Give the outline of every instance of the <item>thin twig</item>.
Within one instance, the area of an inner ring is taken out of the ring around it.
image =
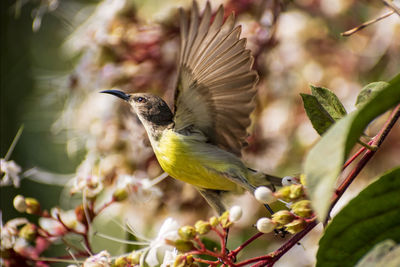
[[[382,15],[377,18],[373,19],[363,23],[360,25],[352,29],[345,32],[341,33],[342,36],[346,36],[346,37],[351,35],[363,29],[368,26],[381,20],[395,13],[395,11],[393,10],[390,11]]]
[[[97,215],[102,212],[102,211],[108,207],[112,204],[116,202],[113,198],[112,200],[111,200],[103,205],[103,206],[98,209],[95,213]]]
[[[16,134],[6,154],[4,158],[5,161],[7,161],[10,157],[20,137],[23,131],[24,127],[24,125],[21,125]]]
[[[382,0],[384,4],[395,12],[400,16],[400,10],[397,6],[392,3],[392,1]]]

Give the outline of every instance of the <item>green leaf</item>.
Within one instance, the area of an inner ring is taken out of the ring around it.
[[[355,198],[348,203],[333,219],[327,228],[319,243],[319,249],[317,255],[317,266],[329,267],[332,266],[353,266],[373,247],[380,242],[387,239],[391,239],[398,243],[400,243],[400,166],[385,174],[365,189]]]
[[[327,214],[329,207],[331,198],[335,188],[336,180],[342,168],[344,162],[349,152],[355,144],[366,127],[373,119],[396,105],[400,103],[400,73],[391,81],[391,85],[378,92],[366,103],[358,110],[348,115],[334,124],[324,135],[322,139],[310,150],[305,160],[304,169],[308,191],[313,207],[317,214],[319,220],[323,221]]]
[[[306,94],[300,94],[303,100],[304,106],[306,113],[312,124],[315,130],[321,135],[333,125],[335,121],[318,101],[316,97],[312,95]]]
[[[390,84],[386,82],[381,81],[379,82],[374,82],[367,85],[362,89],[357,98],[355,105],[358,108],[362,107],[362,105],[366,103],[369,99],[376,95],[377,93],[390,85]]]
[[[318,101],[334,120],[336,121],[344,117],[347,113],[343,105],[337,96],[331,91],[326,88],[320,87],[316,87],[312,85],[310,85],[311,91],[312,91],[312,95],[316,97]]]
[[[400,266],[400,245],[396,246],[396,243],[392,240],[388,239],[377,244],[359,261],[355,267],[375,267],[379,266],[386,267],[393,267]]]

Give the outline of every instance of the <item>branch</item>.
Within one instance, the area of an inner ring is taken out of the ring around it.
[[[318,224],[314,221],[309,223],[305,229],[294,236],[274,252],[262,257],[255,258],[244,261],[236,266],[242,266],[254,262],[259,261],[251,267],[272,266],[277,261],[288,251],[295,245]],[[332,200],[332,203],[329,212],[334,207],[337,202],[351,183],[365,166],[372,157],[377,151],[367,150],[367,151],[360,160],[352,171],[346,178],[337,190]],[[400,116],[400,105],[398,105],[393,111],[378,134],[374,138],[371,144],[376,146],[379,148]],[[357,151],[356,155],[360,153]]]
[[[397,6],[392,3],[392,1],[384,0],[382,0],[384,4],[395,12],[400,16],[400,10]]]
[[[317,225],[317,221],[312,221],[314,222],[309,223],[305,229],[295,235],[289,240],[279,248],[275,251],[267,255],[267,259],[261,261],[251,267],[272,266],[277,261],[288,251],[295,245],[309,232]],[[247,264],[252,262],[245,262],[245,261],[240,264]]]
[[[393,10],[390,11],[382,15],[377,18],[373,19],[363,23],[360,25],[352,29],[345,32],[341,33],[341,35],[346,37],[351,35],[363,29],[368,26],[381,20],[395,13],[395,11]]]
[[[378,150],[367,150],[355,167],[341,184],[336,191],[334,196],[330,207],[328,213],[329,214],[332,209],[348,187],[352,183],[356,177],[361,171],[372,157]],[[400,105],[398,105],[392,112],[385,124],[379,133],[373,138],[371,145],[376,146],[379,148],[400,116]],[[329,218],[329,216],[325,219],[325,225]]]

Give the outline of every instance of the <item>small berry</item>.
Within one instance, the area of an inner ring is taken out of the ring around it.
[[[27,208],[26,202],[24,197],[22,195],[18,195],[14,198],[13,203],[13,205],[15,209],[19,212],[23,213],[26,212]]]
[[[257,230],[263,233],[269,233],[273,231],[277,226],[277,223],[268,218],[264,217],[258,220],[256,224]]]
[[[229,220],[233,222],[239,221],[242,216],[243,212],[242,213],[242,208],[239,206],[233,206],[229,211]]]
[[[264,186],[260,186],[254,191],[254,195],[255,197],[260,203],[265,204],[269,204],[276,201],[276,197],[275,197],[273,192],[269,188]]]

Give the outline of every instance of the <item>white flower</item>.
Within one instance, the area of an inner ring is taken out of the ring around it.
[[[86,259],[84,263],[83,262],[83,267],[110,267],[111,265],[111,257],[109,253],[106,251],[104,250],[99,253],[92,256]]]
[[[1,250],[13,248],[13,247],[16,243],[18,236],[18,227],[22,225],[28,224],[28,220],[25,218],[16,218],[7,222],[4,226],[2,224],[1,231]]]
[[[169,267],[173,266],[173,265],[178,254],[178,251],[175,249],[171,251],[167,250],[164,255],[163,264],[162,262],[161,267]]]
[[[26,255],[29,247],[31,247],[30,246],[29,242],[25,239],[20,237],[18,237],[15,242],[13,248],[14,251],[21,255]]]
[[[100,177],[92,174],[93,163],[93,159],[88,156],[86,160],[82,162],[77,171],[77,176],[73,178],[73,185],[71,189],[72,194],[79,192],[85,193],[88,198],[96,197],[103,189],[103,182]]]
[[[166,219],[162,225],[156,238],[151,242],[147,253],[145,253],[145,262],[151,267],[155,266],[159,266],[160,262],[165,255],[171,256],[166,251],[173,251],[174,247],[168,244],[166,240],[174,241],[178,239],[178,230],[179,226],[177,222],[171,218]]]
[[[82,223],[78,222],[75,211],[73,210],[64,211],[57,208],[53,208],[50,213],[51,213],[51,218],[41,217],[38,222],[39,226],[54,237],[49,238],[52,240],[55,240],[67,233],[67,229],[58,221],[58,216],[66,226],[79,232],[83,232],[85,228]]]
[[[118,13],[122,11],[130,5],[130,1],[126,0],[104,0],[99,3],[96,9],[90,17],[75,30],[75,32],[70,36],[65,45],[65,51],[78,52],[87,47],[92,47],[98,44],[106,44],[110,41],[111,37],[108,32],[109,27],[111,22],[115,18]]]
[[[135,201],[147,202],[153,197],[160,197],[162,194],[161,190],[157,187],[156,187],[154,181],[147,178],[141,179],[136,177],[132,175],[119,175],[117,183],[117,189],[123,188],[128,190],[128,195]]]
[[[0,159],[0,167],[1,173],[5,173],[4,174],[1,179],[0,184],[2,186],[10,185],[13,184],[15,188],[20,186],[20,177],[18,176],[21,171],[21,167],[19,166],[13,161],[12,160],[8,161],[7,162],[4,158]]]
[[[263,186],[260,186],[254,191],[254,195],[257,200],[263,204],[269,204],[275,201],[276,201],[276,197],[274,196],[272,191],[267,187]]]
[[[97,196],[103,189],[103,184],[99,176],[93,175],[89,175],[85,176],[78,176],[74,178],[74,182],[73,187],[71,190],[72,193],[81,192],[85,191],[86,197],[91,198]]]

